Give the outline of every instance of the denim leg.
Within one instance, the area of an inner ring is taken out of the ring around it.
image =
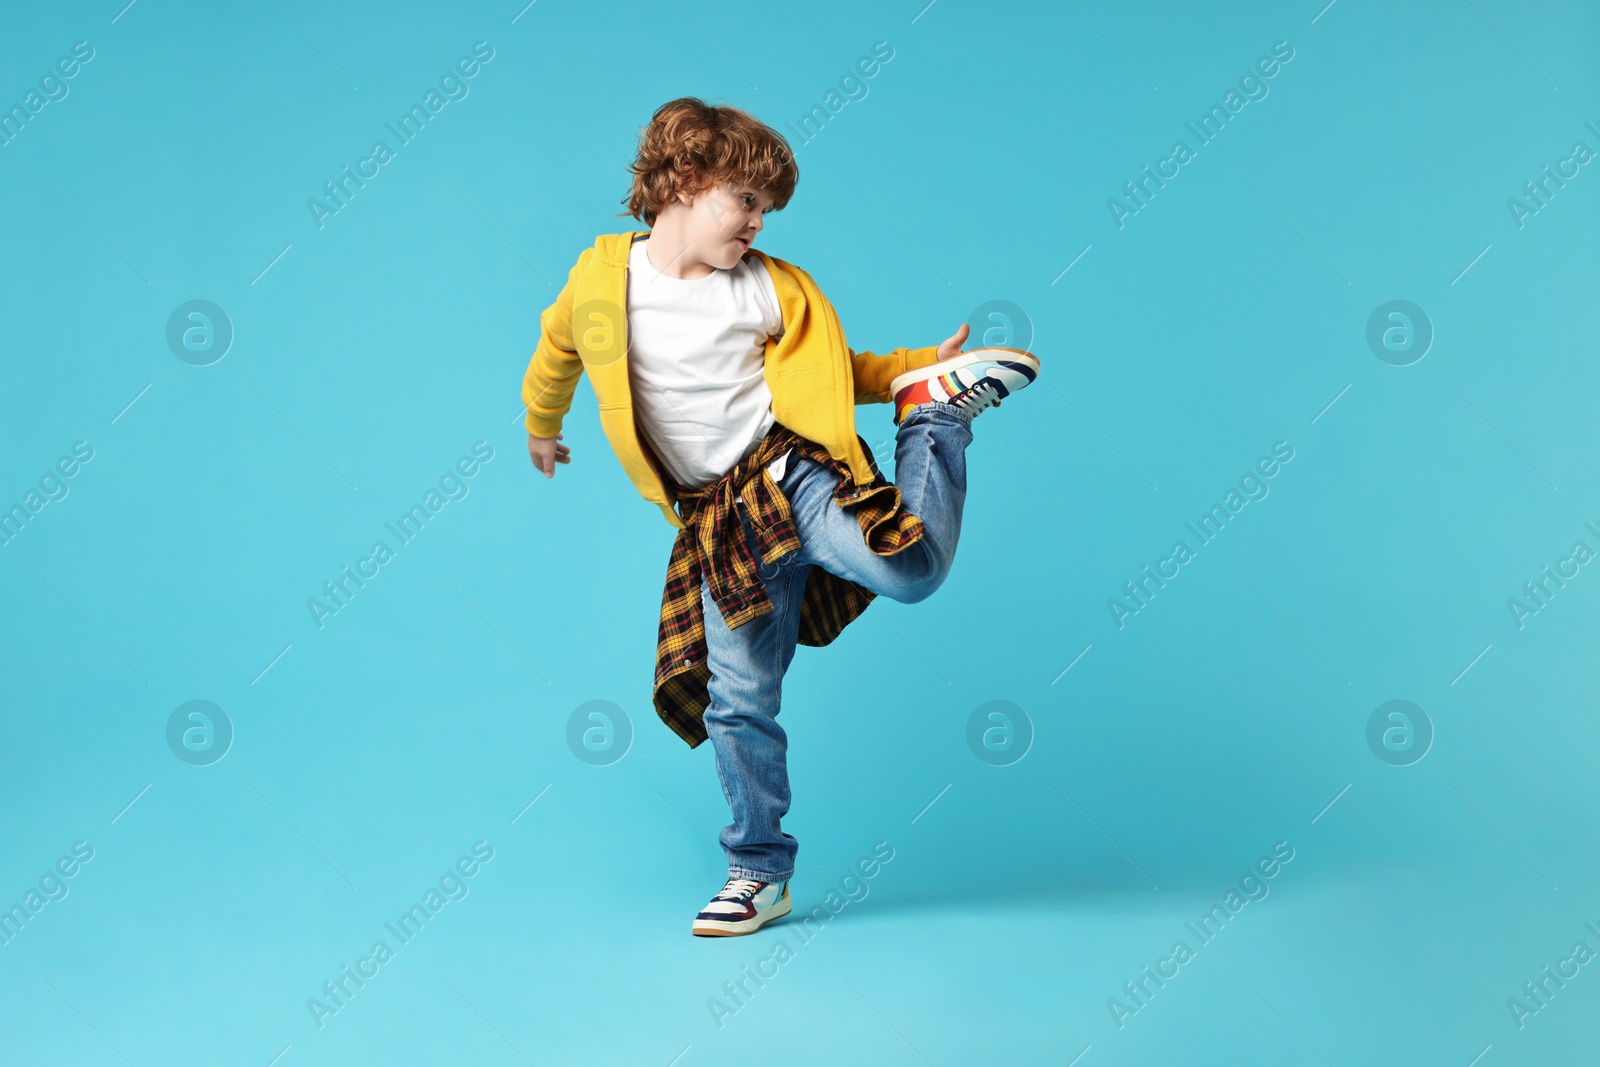
[[[832,503],[837,477],[816,462],[802,457],[787,470],[780,486],[790,502],[802,539],[801,560],[853,581],[878,594],[905,603],[917,602],[932,594],[949,574],[958,542],[967,487],[965,449],[972,442],[971,418],[946,404],[932,403],[913,408],[898,427],[896,439],[896,484],[900,490],[904,507],[923,521],[926,533],[920,542],[892,556],[878,556],[866,546],[859,523],[851,512]]]
[[[715,754],[717,769],[733,820],[718,836],[732,877],[745,877],[778,884],[791,878],[798,846],[796,838],[781,829],[781,819],[789,810],[791,798],[786,759],[787,735],[776,719],[780,707],[783,676],[795,652],[804,589],[809,569],[796,551],[773,564],[761,564],[761,576],[774,610],[730,631],[703,578],[701,587],[708,657],[710,701],[703,720]],[[749,527],[741,512],[741,528],[755,550]]]

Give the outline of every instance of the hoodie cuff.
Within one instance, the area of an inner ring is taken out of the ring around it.
[[[561,418],[548,419],[542,418],[529,411],[525,418],[525,428],[530,435],[545,438],[553,438],[561,431]]]
[[[906,360],[906,370],[920,369],[937,361],[938,346],[928,346],[930,347],[908,349]]]

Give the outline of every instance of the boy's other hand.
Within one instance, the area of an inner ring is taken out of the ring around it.
[[[963,323],[955,334],[940,345],[937,350],[937,359],[942,360],[951,358],[961,353],[961,346],[970,332],[969,324]]]
[[[535,467],[548,477],[553,477],[555,463],[570,463],[570,449],[558,440],[564,435],[559,433],[553,438],[541,438],[530,433],[528,443],[529,453]]]
[[[961,345],[970,333],[970,326],[964,322],[959,328],[957,332],[939,346],[936,355],[938,360],[949,359],[961,354]],[[997,400],[993,406],[998,408],[1002,402]]]

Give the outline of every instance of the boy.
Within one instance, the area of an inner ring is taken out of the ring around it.
[[[743,111],[682,97],[658,108],[640,139],[627,211],[652,229],[600,237],[581,254],[557,300],[541,316],[542,334],[522,384],[530,457],[547,478],[572,459],[559,431],[581,371],[590,374],[603,431],[637,490],[677,528],[663,595],[653,699],[659,717],[693,748],[709,737],[733,822],[719,834],[730,877],[691,924],[694,935],[741,935],[787,913],[797,840],[779,827],[790,805],[785,732],[777,723],[782,679],[797,644],[826,645],[880,593],[907,604],[929,597],[948,574],[959,537],[972,418],[1035,380],[1038,358],[1013,348],[961,352],[967,325],[941,345],[877,355],[848,349],[835,312],[806,271],[751,248],[766,213],[786,207],[799,177],[785,138]],[[884,478],[854,427],[854,404],[894,403],[897,485]]]

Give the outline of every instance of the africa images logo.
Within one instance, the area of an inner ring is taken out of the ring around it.
[[[396,558],[398,549],[410,544],[433,518],[450,502],[464,500],[470,493],[470,482],[495,455],[493,445],[481,440],[472,445],[472,456],[461,456],[437,481],[438,488],[428,488],[420,501],[385,526],[396,542],[395,548],[382,539],[374,541],[369,554],[356,560],[354,572],[349,564],[342,565],[339,575],[323,583],[324,599],[309,597],[306,602],[307,609],[318,630],[324,629],[326,619],[340,613],[369,582],[380,574],[382,568]]]
[[[1215,503],[1194,521],[1185,523],[1186,529],[1194,536],[1197,546],[1203,548],[1219,536],[1229,521],[1243,510],[1249,502],[1265,500],[1270,493],[1269,480],[1277,475],[1295,456],[1295,449],[1286,440],[1274,443],[1271,456],[1264,455],[1237,480],[1238,488],[1227,489],[1220,503]],[[1197,557],[1197,550],[1185,540],[1178,540],[1172,546],[1168,554],[1157,561],[1154,570],[1146,563],[1137,579],[1124,582],[1123,589],[1126,599],[1108,598],[1105,604],[1118,630],[1126,629],[1126,619],[1137,615],[1148,606],[1158,591],[1181,573],[1181,568]]]
[[[346,163],[337,178],[323,183],[324,200],[312,196],[305,203],[318,230],[325,228],[325,220],[340,213],[368,183],[382,172],[381,168],[397,157],[398,149],[410,144],[423,130],[431,119],[443,111],[449,102],[465,100],[470,92],[469,82],[495,57],[495,50],[484,40],[473,45],[471,56],[461,56],[453,66],[438,78],[438,88],[428,87],[420,103],[415,102],[394,121],[383,124],[396,140],[393,148],[384,139],[374,142],[368,155],[357,160],[354,173]]]
[[[1249,102],[1264,100],[1270,91],[1267,81],[1276,76],[1296,55],[1288,41],[1274,42],[1271,56],[1263,56],[1239,78],[1239,89],[1228,88],[1220,103],[1214,104],[1194,122],[1185,122],[1185,126],[1194,136],[1198,146],[1207,146],[1221,134],[1233,117],[1241,113]],[[1150,164],[1142,165],[1142,177],[1125,182],[1123,188],[1126,200],[1110,197],[1105,201],[1111,219],[1119,230],[1126,228],[1126,219],[1136,215],[1149,206],[1158,191],[1179,175],[1182,167],[1198,157],[1197,150],[1181,139],[1174,142],[1167,156],[1158,160],[1153,173]]]

